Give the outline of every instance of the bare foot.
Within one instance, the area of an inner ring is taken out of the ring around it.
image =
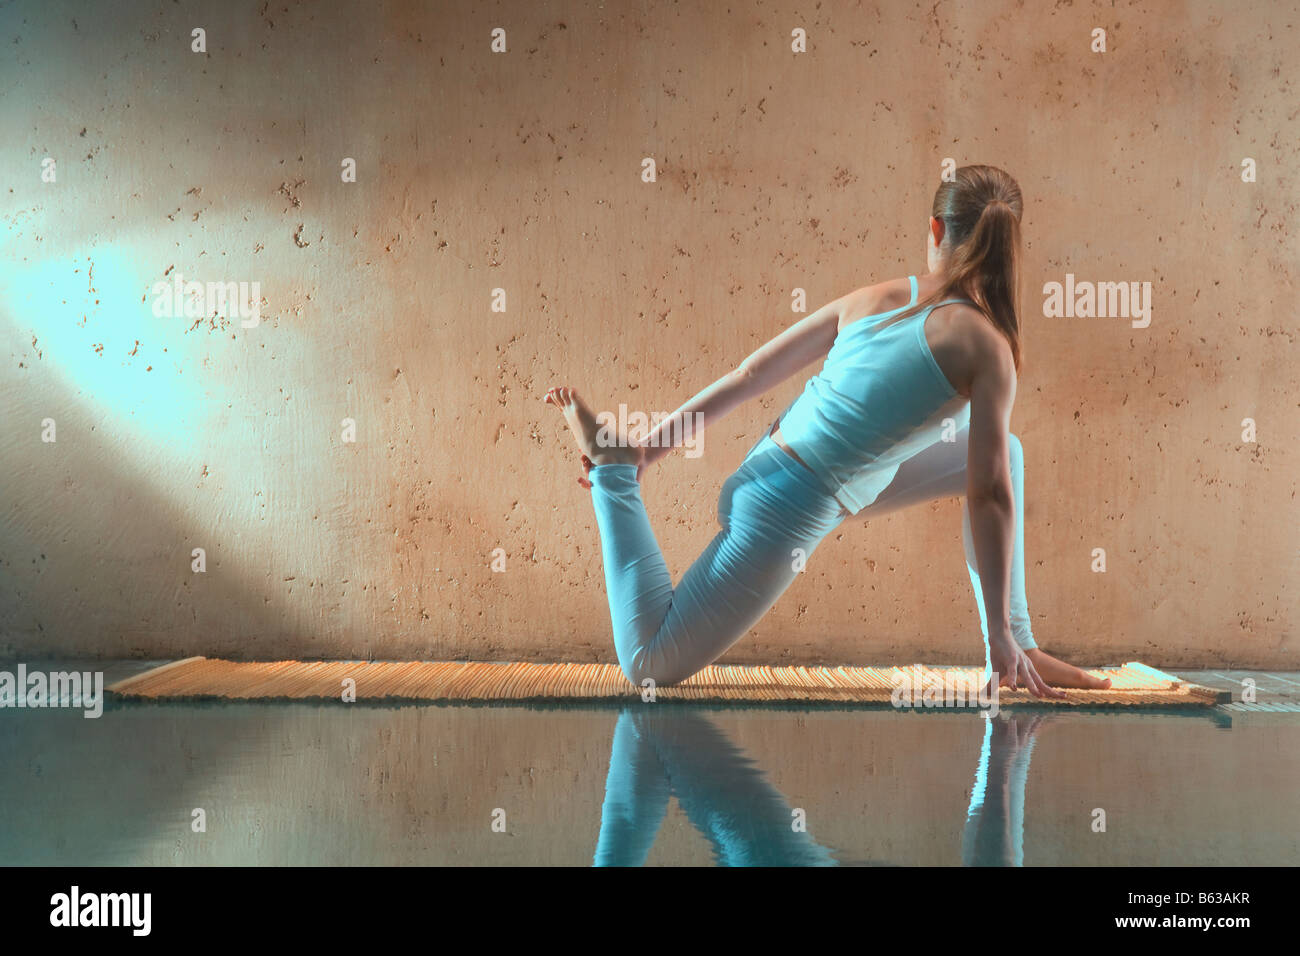
[[[631,464],[640,466],[644,457],[644,448],[633,444],[622,434],[612,439],[600,433],[605,430],[598,424],[595,416],[573,388],[565,387],[554,387],[545,394],[544,401],[554,405],[562,411],[582,454],[594,467],[613,464]]]
[[[1111,680],[1098,678],[1079,668],[1051,656],[1036,647],[1026,652],[1038,673],[1047,683],[1055,687],[1100,690],[1110,689]]]

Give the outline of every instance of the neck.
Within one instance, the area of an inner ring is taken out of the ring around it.
[[[945,284],[947,280],[947,273],[942,264],[930,270],[926,275],[918,277],[918,284],[925,287],[927,291],[939,288]]]

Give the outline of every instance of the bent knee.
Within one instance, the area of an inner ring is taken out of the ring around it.
[[[625,678],[634,686],[639,688],[643,686],[641,681],[646,680],[653,681],[653,677],[647,673],[645,668],[631,664],[621,662],[620,666]]]
[[[679,674],[660,665],[656,666],[653,662],[639,661],[637,662],[620,662],[620,668],[629,682],[639,689],[644,689],[648,687],[666,687],[679,683],[687,678],[690,674]]]

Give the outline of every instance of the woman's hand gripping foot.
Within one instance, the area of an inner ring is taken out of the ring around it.
[[[587,476],[593,467],[614,464],[632,464],[637,466],[637,477],[639,481],[645,465],[645,448],[622,434],[610,435],[610,429],[599,424],[596,417],[574,389],[565,386],[549,389],[543,400],[559,408],[564,415],[581,453],[584,477],[578,479],[579,484],[588,489],[592,486]]]

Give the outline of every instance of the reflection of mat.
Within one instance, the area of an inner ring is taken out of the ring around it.
[[[518,701],[527,700],[632,700],[642,692],[630,685],[618,667],[610,664],[551,664],[479,662],[374,662],[324,661],[236,662],[196,657],[167,664],[111,685],[107,690],[129,698],[170,699],[343,699],[346,680],[354,681],[356,700]],[[896,687],[909,689],[919,710],[943,705],[944,698],[959,699],[957,683],[978,680],[978,671],[967,668],[774,667],[713,665],[679,685],[655,689],[656,699],[792,702],[807,701],[889,704]],[[1135,661],[1119,667],[1091,671],[1112,680],[1112,688],[1105,691],[1070,690],[1066,701],[1036,701],[1051,706],[1212,706],[1231,695],[1189,683]],[[1035,702],[1027,692],[1000,693],[999,705]],[[963,693],[973,701],[979,688]]]

